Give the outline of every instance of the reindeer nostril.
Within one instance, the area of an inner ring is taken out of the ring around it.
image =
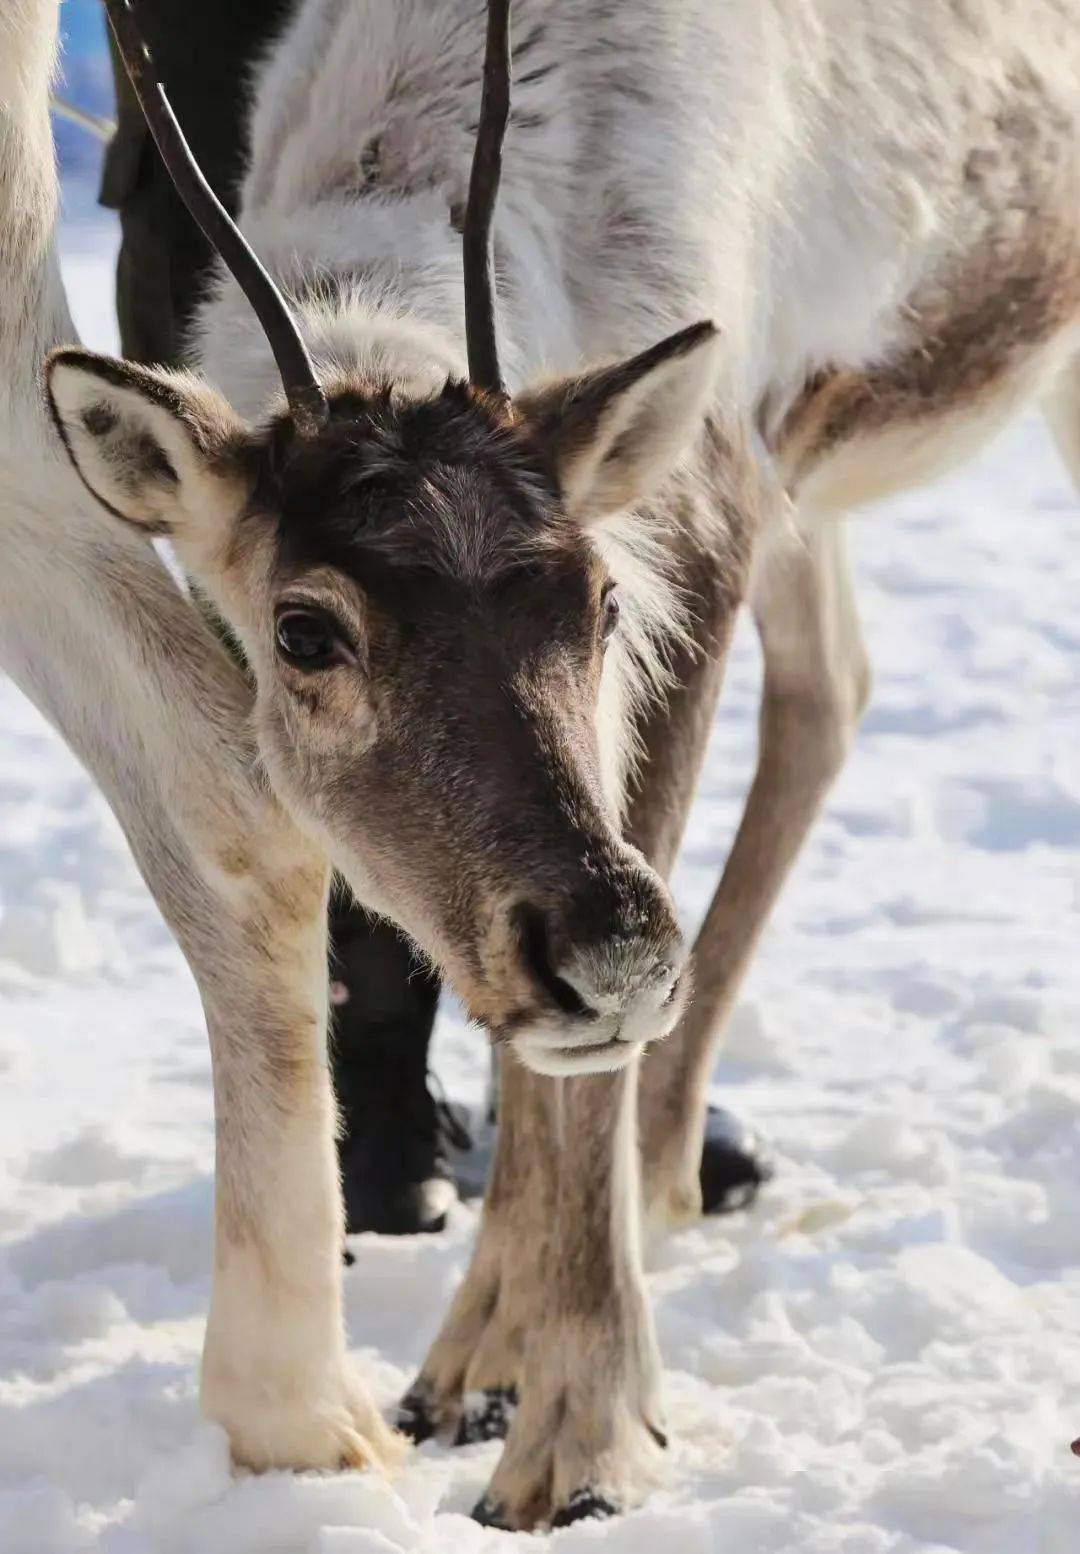
[[[682,973],[677,973],[670,964],[666,963],[661,967],[661,986],[664,977],[670,977],[670,984],[662,1005],[663,1008],[671,1007],[676,1001],[682,989],[683,981]]]
[[[578,1017],[589,1016],[594,1013],[584,1002],[571,984],[558,976],[553,963],[549,927],[543,911],[525,904],[518,911],[518,924],[524,956],[534,978],[564,1013]]]

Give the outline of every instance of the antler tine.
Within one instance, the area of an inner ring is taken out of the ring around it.
[[[187,143],[156,70],[153,57],[141,33],[132,0],[104,0],[107,16],[126,70],[150,130],[173,183],[195,221],[226,264],[250,302],[271,346],[296,428],[302,436],[313,436],[328,418],[328,405],[303,339],[281,293],[208,184]]]
[[[470,378],[477,385],[505,398],[507,393],[499,365],[497,343],[493,219],[501,176],[503,144],[510,114],[511,76],[510,21],[511,0],[489,0],[480,118],[473,158],[463,235],[466,335]]]

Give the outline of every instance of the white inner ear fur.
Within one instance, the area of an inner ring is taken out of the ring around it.
[[[96,370],[92,362],[59,358],[52,360],[47,377],[52,403],[72,460],[91,492],[115,514],[154,533],[174,534],[179,541],[199,541],[207,525],[228,515],[238,504],[237,481],[220,473],[212,456],[241,425],[216,392],[186,373],[153,372],[109,363],[109,373]],[[173,409],[154,394],[154,388],[165,389],[176,401]],[[129,381],[120,383],[111,375],[117,371],[130,373]]]
[[[599,517],[631,507],[652,493],[669,475],[698,434],[714,396],[721,338],[713,334],[689,351],[662,362],[614,396],[598,418],[593,437],[569,451],[560,464],[560,480],[568,509],[582,517]]]

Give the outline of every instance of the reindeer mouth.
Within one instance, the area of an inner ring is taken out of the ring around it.
[[[524,1065],[538,1074],[554,1077],[617,1071],[625,1067],[652,1042],[666,1037],[677,1022],[684,1004],[681,978],[661,1004],[623,1011],[620,1015],[592,1015],[585,1021],[546,1022],[522,1030],[512,1038],[515,1049]],[[572,1040],[576,1023],[581,1034],[577,1040]]]
[[[555,1045],[535,1036],[525,1035],[516,1039],[516,1048],[523,1063],[532,1071],[548,1077],[563,1077],[618,1071],[626,1067],[634,1056],[642,1050],[644,1043],[625,1041],[618,1037],[586,1043]]]
[[[654,901],[649,880],[635,881],[641,901],[636,915],[619,899],[608,921],[580,913],[586,932],[566,904],[545,907],[526,902],[512,906],[509,918],[514,934],[509,953],[493,963],[497,974],[492,992],[499,993],[498,979],[505,976],[515,997],[515,1005],[501,1018],[485,1021],[497,1046],[512,1047],[520,1062],[530,1071],[553,1078],[624,1070],[649,1044],[670,1034],[685,1006],[690,980],[684,946],[657,887]],[[507,960],[513,977],[506,978]]]

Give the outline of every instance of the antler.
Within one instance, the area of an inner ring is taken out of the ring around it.
[[[309,353],[283,296],[208,184],[183,135],[138,24],[132,0],[105,0],[106,12],[118,49],[150,130],[173,183],[195,221],[236,279],[260,321],[274,356],[297,431],[304,436],[313,436],[328,419],[327,399],[317,379]]]
[[[501,177],[503,144],[510,113],[511,71],[510,27],[511,0],[489,0],[480,118],[473,158],[463,234],[466,334],[470,379],[477,385],[500,396],[508,395],[498,361],[493,230],[493,217]]]

